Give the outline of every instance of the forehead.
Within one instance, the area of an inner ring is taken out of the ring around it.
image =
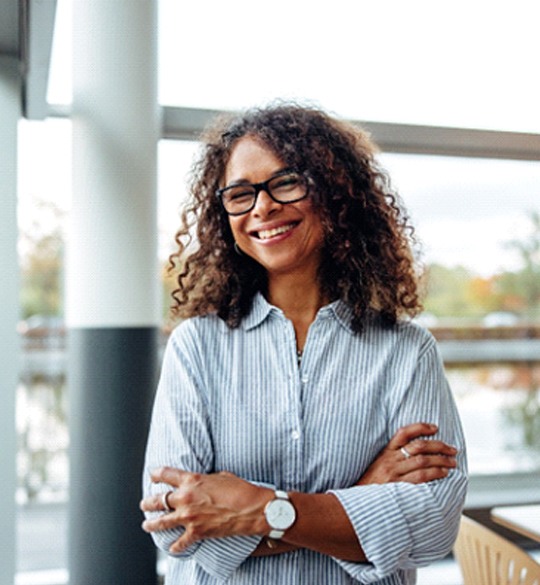
[[[250,136],[245,136],[237,141],[233,147],[225,169],[225,173],[224,180],[226,185],[234,181],[245,180],[251,182],[258,182],[266,179],[277,171],[282,170],[285,166],[284,162],[260,139]]]

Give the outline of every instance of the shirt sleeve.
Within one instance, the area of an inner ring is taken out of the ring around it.
[[[182,340],[178,330],[169,339],[164,356],[160,378],[154,404],[147,446],[143,482],[144,497],[165,492],[171,486],[151,483],[150,470],[167,466],[200,473],[212,473],[214,465],[213,446],[206,400],[201,388],[202,382],[188,356],[193,352],[191,335]],[[208,573],[219,581],[226,581],[229,577],[257,547],[262,537],[240,537],[236,536],[220,539],[207,539],[194,544],[181,554],[170,555],[182,559],[193,559]],[[156,545],[169,554],[169,548],[184,532],[180,527],[151,534]],[[146,517],[153,517],[157,513],[148,513]]]
[[[457,459],[458,467],[450,471],[446,478],[417,485],[403,482],[380,485],[355,486],[351,488],[329,491],[339,499],[351,522],[369,562],[356,563],[335,559],[352,577],[364,583],[377,581],[401,569],[408,569],[423,566],[445,556],[451,549],[456,537],[467,488],[467,469],[464,436],[454,400],[444,374],[443,365],[435,343],[432,339],[424,349],[413,372],[410,383],[402,392],[389,392],[390,400],[387,406],[389,413],[389,436],[393,435],[398,428],[414,422],[428,422],[437,424],[439,428],[437,438],[455,446],[459,451]]]

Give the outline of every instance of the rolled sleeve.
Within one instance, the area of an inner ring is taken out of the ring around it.
[[[353,578],[366,583],[379,580],[390,575],[400,569],[412,569],[426,565],[444,556],[450,551],[456,535],[467,483],[465,477],[459,472],[453,472],[455,477],[419,485],[401,483],[363,486],[331,491],[339,500],[347,514],[367,558],[368,563],[356,563],[335,559]],[[435,485],[449,482],[441,494],[437,493],[440,489]]]

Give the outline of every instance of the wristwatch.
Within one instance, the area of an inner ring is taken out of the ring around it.
[[[286,492],[279,490],[275,490],[275,498],[266,505],[264,512],[266,520],[271,528],[268,538],[275,539],[281,539],[287,529],[293,525],[296,519],[296,511]]]

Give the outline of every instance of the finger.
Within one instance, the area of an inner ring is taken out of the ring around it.
[[[140,509],[145,512],[172,512],[176,507],[174,502],[177,498],[177,492],[174,490],[169,490],[165,492],[145,498],[140,502]]]
[[[431,467],[429,468],[421,469],[406,474],[401,477],[400,481],[404,481],[409,483],[418,484],[445,478],[449,475],[449,470],[445,467]]]
[[[179,487],[183,483],[189,480],[194,482],[199,480],[201,474],[185,471],[177,468],[169,467],[162,467],[151,471],[150,475],[154,483],[165,483],[175,487]]]
[[[388,448],[396,450],[406,445],[410,442],[422,436],[435,434],[439,428],[436,425],[428,423],[414,423],[398,429],[388,444]]]
[[[187,528],[183,535],[172,544],[169,548],[169,552],[173,554],[177,554],[181,553],[188,548],[197,541],[192,532]]]
[[[157,532],[180,527],[183,526],[185,521],[181,515],[174,510],[172,513],[160,515],[156,517],[146,519],[142,524],[143,530],[147,532]]]
[[[453,446],[438,440],[428,440],[416,439],[406,445],[406,449],[411,456],[422,454],[438,454],[450,456],[455,456],[459,451]]]
[[[163,511],[164,509],[161,495],[157,496],[150,496],[141,500],[140,505],[140,509],[145,512],[154,512]]]
[[[428,455],[420,454],[403,461],[400,466],[400,470],[402,475],[418,470],[436,467],[441,468],[455,468],[457,465],[456,459],[452,457],[448,457],[443,455]]]
[[[141,525],[143,530],[148,533],[155,532],[160,530],[159,521],[158,519],[146,519]]]

